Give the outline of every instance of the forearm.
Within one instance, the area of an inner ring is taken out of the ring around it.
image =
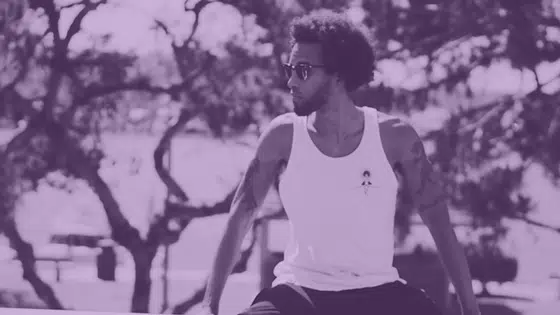
[[[214,314],[217,314],[220,300],[228,278],[231,273],[234,266],[239,255],[242,243],[252,221],[248,218],[237,218],[234,214],[228,221],[224,234],[219,244],[217,251],[207,283],[207,286],[203,303],[210,307]]]
[[[472,279],[465,254],[454,233],[450,234],[450,240],[447,244],[440,246],[441,257],[445,267],[455,289],[463,310],[464,309],[477,304],[476,298],[472,288]]]
[[[472,282],[465,254],[457,239],[451,224],[447,204],[447,197],[444,178],[434,168],[426,155],[421,138],[412,127],[406,124],[399,124],[394,128],[399,130],[399,138],[404,150],[399,160],[403,175],[403,182],[405,189],[415,203],[422,219],[429,229],[437,246],[439,255],[459,297],[463,311],[470,315],[480,314],[472,288]]]
[[[457,237],[449,222],[447,209],[432,209],[436,212],[440,211],[442,212],[430,214],[430,218],[425,220],[431,232],[437,247],[441,259],[445,269],[454,287],[462,308],[465,311],[470,311],[470,308],[476,308],[472,311],[477,311],[477,302],[472,287],[472,280],[465,253],[457,238]]]
[[[211,273],[208,280],[203,304],[209,307],[213,314],[217,314],[220,299],[227,280],[237,260],[240,256],[240,251],[243,240],[254,222],[255,217],[263,202],[273,181],[277,175],[277,167],[279,163],[279,156],[281,156],[271,144],[275,144],[270,133],[265,133],[258,146],[256,154],[251,161],[236,191],[232,204],[228,221],[214,260]]]

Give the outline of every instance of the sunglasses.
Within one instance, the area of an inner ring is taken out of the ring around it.
[[[299,63],[296,65],[292,65],[285,63],[287,64],[283,64],[283,66],[284,72],[288,80],[292,77],[292,73],[294,70],[296,74],[300,80],[307,80],[311,74],[311,70],[314,68],[322,68],[325,66],[321,65],[313,65],[305,63]]]

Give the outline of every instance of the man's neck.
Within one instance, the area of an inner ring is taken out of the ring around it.
[[[361,112],[355,105],[347,94],[340,94],[334,97],[330,97],[326,104],[312,116],[311,122],[319,134],[329,137],[334,136],[334,137],[345,136],[353,133],[360,128],[362,116]]]

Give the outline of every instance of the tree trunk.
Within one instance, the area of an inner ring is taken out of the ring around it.
[[[32,246],[22,238],[17,229],[15,221],[12,218],[5,221],[4,231],[10,242],[12,247],[16,250],[19,261],[20,260],[23,271],[23,278],[29,282],[37,295],[47,306],[50,309],[62,310],[64,308],[56,296],[53,289],[45,282],[41,279],[37,273],[36,266],[36,261],[34,255]]]
[[[131,312],[138,313],[148,313],[149,309],[151,288],[151,281],[150,274],[153,260],[156,254],[160,243],[156,242],[151,243],[141,239],[138,229],[132,226],[126,217],[122,212],[120,207],[110,188],[101,176],[97,167],[90,161],[85,153],[69,138],[67,134],[62,134],[57,137],[62,143],[66,149],[65,154],[67,163],[66,167],[69,172],[77,177],[86,181],[98,197],[102,204],[111,228],[112,239],[126,249],[132,255],[135,266],[135,279],[131,302]],[[51,137],[56,138],[57,134],[51,134]]]
[[[153,260],[157,251],[157,247],[155,248],[143,248],[133,252],[133,258],[135,265],[135,279],[131,302],[131,312],[136,313],[149,313],[149,308],[152,282],[151,281],[151,269]]]

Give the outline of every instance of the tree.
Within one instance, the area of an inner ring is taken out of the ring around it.
[[[70,52],[69,45],[73,37],[81,31],[81,23],[88,14],[108,1],[85,1],[60,5],[54,1],[30,1],[30,7],[46,20],[48,27],[43,37],[38,40],[42,50],[29,49],[29,59],[21,60],[19,80],[26,79],[30,71],[40,69],[48,74],[42,83],[45,92],[31,98],[18,91],[18,81],[3,87],[6,106],[11,109],[24,107],[25,111],[17,117],[27,121],[27,126],[6,145],[3,152],[3,165],[16,171],[12,181],[6,185],[6,190],[29,183],[33,189],[49,172],[60,171],[67,177],[85,181],[98,196],[106,213],[114,240],[129,251],[135,263],[135,280],[131,306],[132,312],[148,312],[151,283],[150,274],[151,266],[159,246],[176,242],[180,234],[193,218],[227,213],[233,192],[222,201],[210,207],[194,207],[189,205],[188,197],[163,166],[163,158],[169,147],[171,137],[182,129],[185,123],[198,114],[207,119],[212,130],[218,135],[222,135],[222,128],[226,123],[239,130],[253,122],[244,108],[224,109],[224,100],[228,97],[238,98],[237,91],[229,86],[255,76],[247,62],[216,61],[213,55],[200,50],[193,36],[196,31],[200,12],[208,3],[201,3],[185,10],[194,14],[195,21],[191,35],[183,42],[171,42],[180,81],[167,86],[154,85],[149,76],[137,75],[130,77],[127,72],[134,69],[136,56],[93,50],[87,50],[76,54]],[[170,191],[181,203],[167,205],[163,214],[153,218],[146,237],[142,237],[137,229],[128,222],[108,185],[99,174],[100,162],[105,157],[99,145],[85,147],[85,140],[97,137],[100,111],[115,110],[123,94],[131,91],[152,94],[165,94],[185,105],[176,121],[163,135],[154,155],[157,172]],[[48,285],[37,276],[32,248],[19,235],[12,219],[6,231],[24,266],[29,266],[24,275],[50,308],[63,308]],[[59,25],[61,11],[79,6],[80,10],[71,23],[66,35],[62,37]],[[236,270],[244,271],[249,254],[243,254]],[[242,57],[243,51],[233,43],[229,50]],[[42,40],[45,36],[52,36],[52,46]],[[158,26],[171,36],[162,22],[156,21]],[[7,205],[6,214],[12,210],[13,205]],[[21,195],[26,190],[20,190],[14,197]],[[199,68],[193,69],[192,64],[200,64]],[[256,96],[250,96],[253,102]]]
[[[429,80],[423,85],[394,98],[405,112],[428,106],[448,107],[451,115],[442,129],[430,133],[426,138],[437,146],[431,158],[446,176],[454,207],[465,210],[473,216],[475,226],[500,227],[503,218],[522,220],[530,224],[539,224],[529,219],[528,215],[532,207],[529,197],[521,193],[520,186],[524,172],[534,163],[540,164],[554,183],[560,179],[559,155],[552,143],[558,142],[560,114],[556,105],[560,92],[557,88],[548,89],[548,85],[558,81],[560,73],[553,73],[546,79],[542,78],[542,67],[560,60],[560,42],[549,35],[560,27],[559,12],[549,0],[529,3],[498,1],[449,1],[411,1],[409,7],[400,7],[389,1],[368,1],[363,4],[368,13],[367,22],[375,28],[380,49],[397,59],[423,58],[426,62],[425,70],[419,72]],[[504,60],[514,69],[532,74],[535,81],[534,87],[521,95],[506,95],[476,104],[477,96],[468,82],[476,69],[492,67]],[[463,97],[450,104],[438,101],[438,95],[452,93]],[[388,50],[390,41],[398,41],[400,48],[395,51]],[[516,156],[520,163],[504,163],[504,159]]]
[[[61,171],[70,178],[84,180],[98,196],[109,221],[113,239],[128,250],[134,259],[136,272],[131,311],[148,312],[150,288],[149,271],[158,246],[174,243],[192,219],[228,212],[233,192],[213,206],[197,207],[190,205],[188,195],[164,167],[163,159],[174,135],[184,130],[184,125],[194,117],[203,117],[216,136],[223,136],[228,132],[242,132],[258,120],[252,109],[261,104],[267,115],[273,116],[286,111],[285,84],[280,68],[287,46],[287,23],[291,18],[321,7],[342,10],[351,5],[338,1],[204,1],[185,1],[185,11],[195,16],[192,33],[183,40],[171,41],[177,79],[169,84],[157,85],[149,75],[135,73],[136,56],[91,49],[75,55],[69,53],[69,43],[80,30],[81,23],[88,14],[108,1],[85,0],[60,6],[55,1],[30,0],[30,8],[43,14],[49,26],[45,34],[53,39],[51,46],[38,37],[38,47],[27,61],[19,60],[21,80],[25,79],[28,64],[48,74],[42,82],[45,92],[31,96],[22,94],[15,83],[1,87],[0,93],[12,109],[11,116],[27,122],[27,126],[4,147],[2,158],[3,171],[11,173],[2,191],[14,199],[30,185],[54,170]],[[502,218],[511,218],[560,231],[528,217],[531,206],[530,199],[520,192],[520,184],[527,167],[533,163],[543,165],[552,180],[558,181],[560,154],[555,143],[560,142],[559,90],[550,89],[559,74],[543,79],[538,69],[544,62],[558,62],[560,43],[547,34],[560,28],[558,9],[551,0],[527,4],[508,1],[409,1],[409,6],[389,0],[362,0],[358,7],[364,14],[364,22],[373,31],[379,64],[423,59],[426,66],[418,71],[428,82],[414,87],[369,86],[355,93],[358,103],[405,114],[431,107],[446,108],[451,114],[442,129],[427,132],[425,139],[436,146],[430,158],[445,175],[453,206],[472,214],[475,227],[491,226],[502,232]],[[127,221],[110,189],[98,172],[104,154],[100,146],[84,147],[84,140],[97,135],[100,109],[114,111],[126,93],[149,95],[167,95],[184,106],[176,120],[164,133],[154,155],[156,170],[172,196],[163,214],[153,219],[146,238]],[[200,47],[194,37],[203,9],[220,3],[234,7],[243,15],[255,17],[256,26],[266,31],[253,45],[272,46],[272,55],[258,55],[246,48],[242,39],[229,41],[226,58],[217,58]],[[495,99],[478,101],[479,96],[470,87],[469,80],[476,69],[487,68],[505,59],[515,68],[528,70],[536,79],[535,90],[519,96],[506,95]],[[71,7],[80,8],[66,35],[62,36],[59,27],[60,11]],[[193,296],[167,311],[182,313],[201,300],[204,290],[202,286]],[[402,207],[398,221],[405,230],[411,211],[406,196],[401,196]],[[155,27],[172,38],[173,34],[163,21],[154,21]],[[16,246],[20,259],[33,266],[33,254],[20,255],[24,246]],[[518,157],[521,163],[504,166],[503,159],[512,155]],[[241,255],[237,270],[241,270],[250,248]],[[31,277],[35,291],[41,292],[42,283]],[[9,201],[4,212],[7,218],[13,205]],[[60,91],[66,91],[67,102],[59,99]]]
[[[24,14],[28,7],[28,2],[24,0],[20,1],[16,0],[0,0],[0,34],[4,33],[6,29],[10,28],[20,20],[22,19]]]
[[[276,46],[275,51],[286,51],[286,20],[318,8],[342,9],[354,6],[363,12],[363,21],[373,34],[378,64],[382,74],[384,64],[420,62],[423,66],[413,70],[426,81],[409,87],[380,85],[365,87],[356,93],[356,100],[364,106],[371,106],[406,115],[429,108],[441,108],[451,112],[442,129],[428,132],[424,141],[433,143],[435,147],[430,157],[447,180],[452,206],[473,215],[475,227],[491,226],[498,227],[504,218],[521,220],[529,224],[545,227],[545,223],[533,222],[528,215],[533,206],[530,199],[520,191],[521,175],[533,164],[540,164],[553,182],[560,184],[560,156],[554,143],[558,143],[560,111],[555,105],[560,96],[560,91],[555,85],[560,79],[560,73],[552,73],[543,78],[542,68],[560,61],[560,41],[552,35],[560,29],[560,10],[554,2],[546,0],[529,3],[518,1],[411,1],[407,4],[400,1],[384,0],[364,0],[358,5],[329,1],[295,1],[288,5],[281,5],[276,1],[266,1],[261,5],[240,1],[222,1],[232,4],[245,14],[255,15],[258,24],[269,31],[269,36],[264,39]],[[493,67],[501,63],[508,64],[515,70],[531,75],[535,82],[531,90],[518,95],[505,94],[487,99],[478,91],[473,90],[471,82],[475,72]],[[504,159],[513,157],[519,158],[520,163],[504,163]],[[554,227],[547,227],[556,231],[560,230]]]
[[[425,65],[416,72],[426,80],[423,84],[406,88],[383,85],[364,88],[356,93],[356,101],[369,102],[360,104],[407,115],[431,107],[445,108],[451,113],[441,129],[428,132],[424,140],[435,145],[430,158],[445,177],[452,207],[468,213],[473,219],[473,228],[492,227],[499,238],[507,232],[502,219],[521,220],[526,223],[560,232],[560,228],[532,220],[528,215],[533,208],[529,197],[521,191],[522,176],[532,164],[539,163],[553,182],[560,181],[560,156],[555,143],[560,143],[560,111],[556,105],[560,98],[560,90],[549,87],[560,80],[560,72],[543,79],[538,68],[560,60],[560,41],[551,35],[560,28],[559,9],[552,1],[540,1],[529,3],[518,1],[420,1],[364,0],[359,5],[364,15],[364,21],[375,35],[375,45],[379,63],[421,60]],[[287,51],[287,22],[293,17],[318,8],[342,9],[348,7],[347,3],[332,1],[292,1],[288,4],[277,1],[263,1],[259,2],[222,0],[221,2],[235,6],[243,14],[255,16],[258,25],[268,31],[261,42],[273,45],[273,58],[267,69],[275,73],[273,66],[280,67],[282,54]],[[532,73],[536,83],[534,89],[521,95],[502,95],[488,99],[472,89],[470,82],[476,70],[487,69],[504,61],[517,70]],[[401,207],[396,221],[405,232],[412,212],[407,196],[401,195]],[[269,88],[283,88],[279,70],[278,75]],[[519,163],[504,163],[505,158],[518,157]]]

